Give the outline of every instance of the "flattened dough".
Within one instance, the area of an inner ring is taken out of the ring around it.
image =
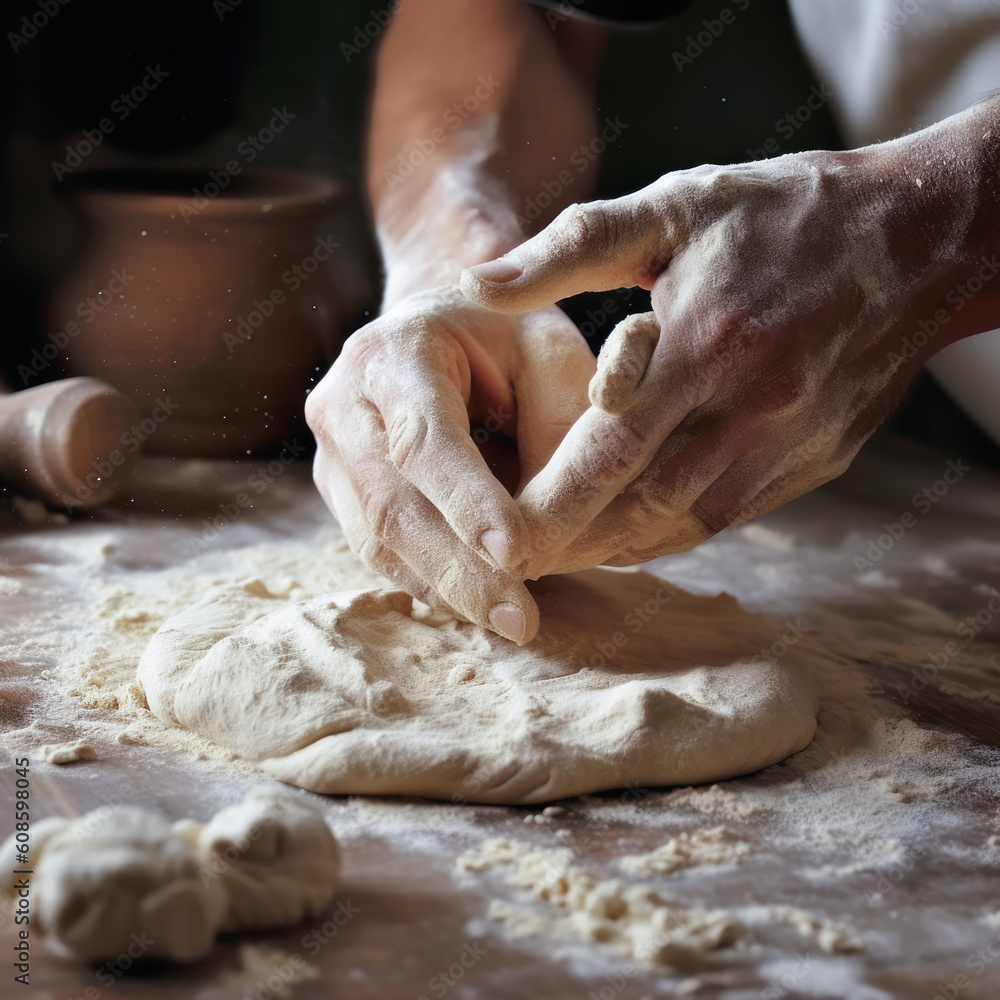
[[[277,778],[323,794],[407,794],[485,803],[535,803],[629,785],[646,787],[708,782],[758,770],[804,748],[815,734],[816,696],[804,641],[777,659],[766,653],[779,634],[771,623],[744,610],[729,594],[712,598],[688,594],[647,573],[598,570],[544,579],[530,586],[542,613],[538,637],[523,648],[479,627],[415,611],[410,597],[401,591],[373,590],[338,593],[296,602],[272,593],[257,579],[212,595],[163,624],[144,653],[137,672],[152,711],[167,724],[189,728],[246,757]]]

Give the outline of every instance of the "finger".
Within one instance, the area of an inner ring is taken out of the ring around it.
[[[715,483],[725,479],[734,467],[742,468],[751,453],[757,466],[765,459],[754,450],[771,426],[767,413],[743,411],[739,424],[732,421],[733,401],[729,397],[713,403],[713,412],[684,421],[664,442],[643,473],[597,515],[585,531],[543,569],[550,573],[556,565],[561,573],[586,568],[581,563],[627,565],[670,552],[687,551],[724,527],[701,516],[696,504]],[[767,460],[766,469],[774,469],[774,460]],[[532,564],[532,574],[539,568]]]
[[[527,532],[522,517],[510,494],[494,476],[472,438],[466,402],[460,387],[470,379],[463,354],[447,334],[426,335],[413,329],[402,346],[391,340],[367,366],[364,390],[384,422],[388,458],[394,467],[439,510],[455,535],[491,565],[506,569],[519,564],[526,554]],[[513,402],[506,408],[498,405],[487,418],[489,432],[513,434],[515,419]],[[344,420],[352,419],[346,410],[341,415]]]
[[[588,408],[587,387],[595,371],[595,361],[590,349],[578,334],[567,338],[566,329],[569,320],[560,312],[552,329],[543,324],[532,328],[531,356],[515,376],[514,385],[518,407],[517,443],[520,466],[520,486],[524,486],[545,466],[574,423]],[[559,372],[558,378],[553,378],[553,372]]]
[[[639,285],[650,289],[659,273],[664,269],[680,243],[680,227],[668,209],[656,208],[646,192],[640,191],[622,198],[568,206],[543,231],[499,259],[465,269],[460,277],[461,290],[473,301],[496,310],[517,313],[537,309],[583,291],[600,291]]]
[[[338,449],[334,445],[317,451],[314,461],[314,480],[323,499],[335,516],[351,549],[367,567],[408,592],[412,596],[440,610],[456,614],[454,609],[446,606],[423,580],[394,552],[378,540],[368,526],[355,495]]]
[[[354,422],[338,434],[338,442],[345,468],[367,525],[379,544],[393,551],[453,609],[477,624],[493,630],[521,644],[533,638],[538,629],[538,608],[520,578],[494,568],[457,538],[439,510],[383,457],[387,446],[377,413],[370,403],[353,407]]]
[[[592,404],[607,413],[622,413],[633,401],[634,394],[650,363],[660,336],[660,326],[654,312],[630,315],[617,325],[602,347],[597,362],[597,372],[589,385],[589,397]]]
[[[693,411],[710,399],[715,387],[694,373],[690,364],[661,339],[630,407],[622,413],[610,414],[592,406],[574,423],[546,466],[526,486],[517,500],[530,533],[533,556],[525,575],[532,578],[590,524],[619,494],[641,475],[672,432]],[[668,450],[687,440],[681,436],[670,443]]]

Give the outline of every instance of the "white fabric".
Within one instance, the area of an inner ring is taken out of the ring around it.
[[[854,147],[887,140],[931,124],[961,111],[1000,88],[1000,0],[789,0],[801,42],[820,81],[834,91],[830,102],[847,145]],[[1000,381],[1000,329],[966,339],[945,349],[928,366],[954,399],[1000,443],[1000,397],[994,389]]]

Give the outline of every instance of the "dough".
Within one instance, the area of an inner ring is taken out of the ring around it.
[[[297,924],[306,917],[317,919],[333,898],[340,869],[339,846],[319,811],[286,792],[262,789],[251,792],[241,803],[220,810],[207,824],[178,824],[176,828],[192,841],[202,862],[202,880],[221,879],[229,895],[229,907],[220,931],[262,930]]]
[[[97,759],[96,750],[84,740],[78,740],[55,744],[46,744],[39,747],[39,752],[46,763],[55,764],[63,764],[86,760],[92,761]]]
[[[122,955],[190,961],[207,954],[218,931],[259,930],[295,925],[305,917],[318,918],[333,897],[340,866],[339,847],[318,809],[284,790],[255,789],[239,804],[222,809],[205,825],[187,819],[171,825],[159,815],[137,807],[102,808],[73,820],[53,816],[31,824],[29,860],[34,919],[58,950],[93,962]],[[14,834],[0,848],[2,857],[16,857]],[[19,876],[8,873],[0,887],[10,894]]]
[[[534,803],[627,785],[643,787],[707,782],[757,770],[807,746],[815,730],[816,699],[806,638],[777,656],[779,628],[744,610],[729,594],[713,598],[691,595],[643,572],[595,571],[543,579],[531,587],[542,614],[537,639],[522,647],[471,624],[436,618],[399,591],[354,591],[298,601],[270,593],[258,579],[212,594],[162,625],[139,662],[138,675],[151,709],[163,722],[195,731],[253,761],[275,777],[321,793],[408,794],[486,803]]]
[[[32,852],[32,897],[38,926],[61,950],[87,960],[100,961],[140,948],[143,957],[192,960],[208,952],[229,899],[220,883],[205,885],[199,876],[197,859],[186,841],[172,831],[169,823],[154,813],[128,806],[117,809],[102,809],[75,820],[48,820]]]

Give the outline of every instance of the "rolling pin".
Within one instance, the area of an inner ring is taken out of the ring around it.
[[[103,381],[87,377],[73,377],[11,393],[0,381],[0,481],[13,488],[16,493],[56,506],[71,508],[93,507],[110,499],[118,490],[135,451],[122,447],[136,415],[131,403],[122,393]]]

